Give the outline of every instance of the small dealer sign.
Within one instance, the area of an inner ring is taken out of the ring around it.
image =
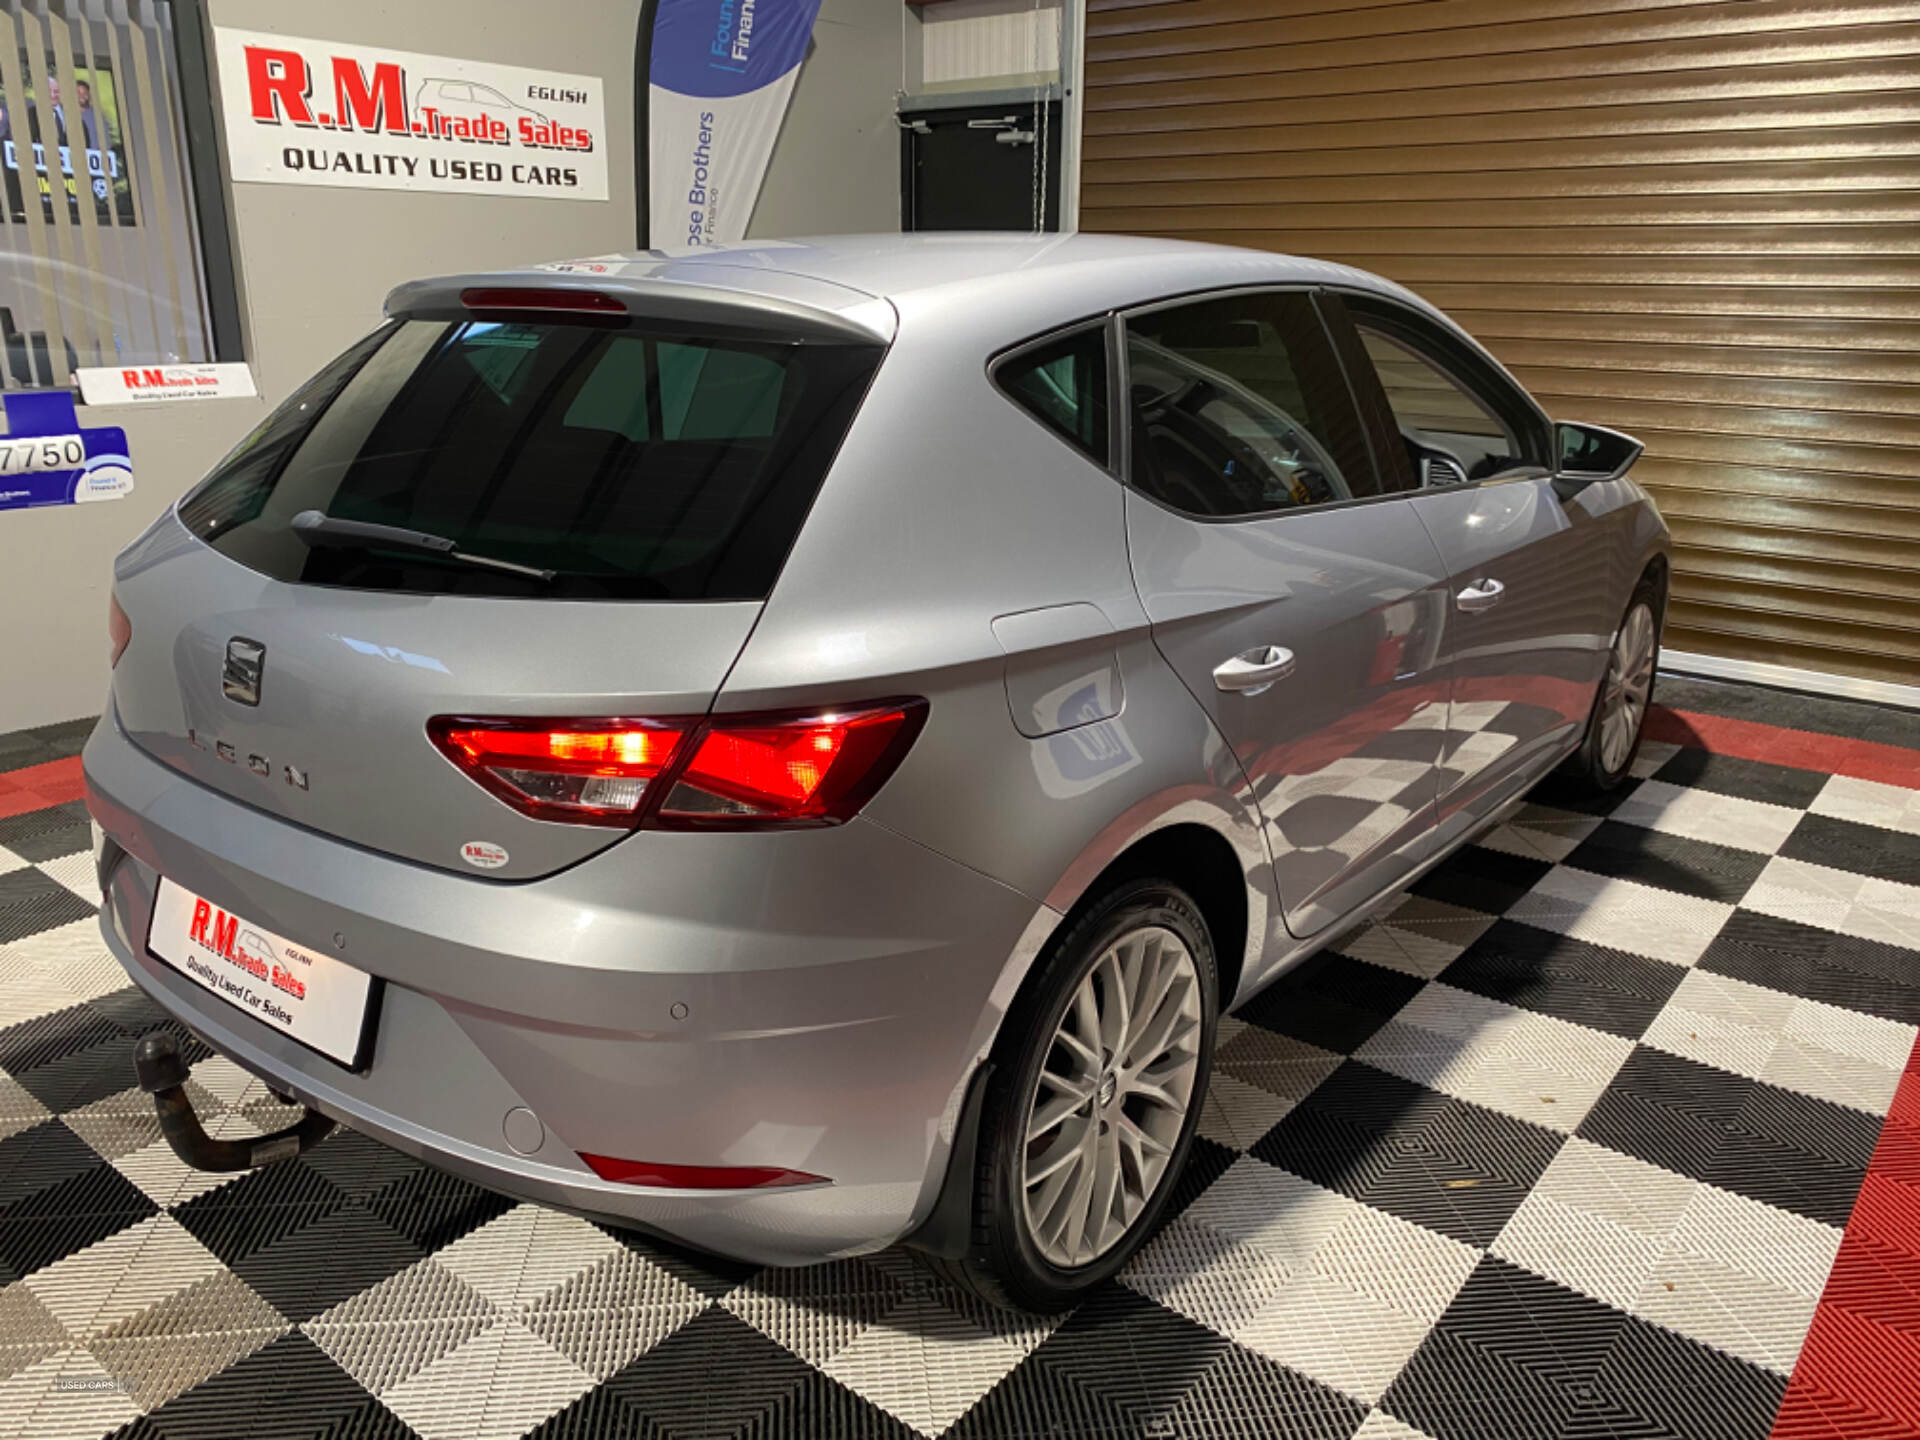
[[[602,201],[608,199],[604,86],[598,78],[216,27],[216,55],[233,180],[322,186],[463,192]]]

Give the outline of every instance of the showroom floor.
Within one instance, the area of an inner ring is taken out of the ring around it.
[[[1920,1437],[1920,716],[1672,679],[1632,787],[1578,811],[1535,803],[1421,883],[1384,922],[1352,935],[1223,1024],[1213,1087],[1179,1215],[1118,1282],[1060,1323],[989,1312],[940,1287],[896,1252],[789,1273],[728,1266],[497,1197],[342,1131],[302,1158],[234,1179],[197,1174],[174,1161],[130,1072],[133,1037],[164,1022],[100,947],[76,760],[83,724],[0,737],[0,1435],[37,1437],[494,1436],[1285,1436],[1515,1440],[1519,1437]],[[261,1086],[221,1060],[199,1061],[197,1100],[228,1135],[282,1124]]]

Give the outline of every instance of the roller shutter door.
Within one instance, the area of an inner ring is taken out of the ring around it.
[[[1338,6],[1330,0],[1089,0],[1081,226],[1210,240],[1330,257],[1388,274],[1448,310],[1502,358],[1554,414],[1629,429],[1649,444],[1637,474],[1657,498],[1677,541],[1668,647],[1912,685],[1920,675],[1920,4],[1662,3],[1658,0],[1409,0]]]

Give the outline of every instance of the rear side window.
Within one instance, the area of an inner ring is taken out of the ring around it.
[[[1108,376],[1105,324],[1098,324],[1022,351],[1000,362],[993,371],[994,381],[1011,399],[1103,467],[1109,462]]]
[[[1342,372],[1310,299],[1297,291],[1237,294],[1128,317],[1126,359],[1131,435],[1131,483],[1143,493],[1178,511],[1205,518],[1252,518],[1379,493],[1369,455]]]
[[[181,507],[182,521],[224,555],[280,580],[379,590],[618,599],[759,599],[768,593],[879,361],[881,347],[720,338],[627,326],[423,319],[392,324],[337,361],[236,451]],[[548,580],[377,544],[308,546],[291,527],[294,516],[314,509],[331,518],[395,527],[452,540],[455,552],[555,574]]]

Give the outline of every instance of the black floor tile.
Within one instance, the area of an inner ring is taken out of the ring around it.
[[[1331,1189],[1471,1245],[1489,1246],[1562,1146],[1565,1137],[1542,1127],[1452,1098],[1353,1060],[1349,1060],[1252,1147],[1253,1156]]]
[[[347,1198],[329,1179],[309,1166],[302,1156],[253,1170],[190,1200],[173,1211],[174,1218],[230,1268],[239,1268],[252,1256],[332,1214],[347,1204]]]
[[[717,1307],[709,1309],[529,1433],[528,1440],[599,1440],[631,1436],[659,1440],[718,1440],[824,1436],[909,1440],[913,1431],[728,1312]]]
[[[428,1252],[444,1247],[511,1209],[516,1201],[444,1171],[424,1166],[381,1189],[366,1202],[385,1222]]]
[[[1289,972],[1235,1013],[1239,1018],[1327,1050],[1347,1055],[1361,1046],[1424,986],[1417,978],[1325,950]]]
[[[1437,978],[1449,985],[1529,1010],[1635,1040],[1643,1035],[1686,975],[1682,966],[1619,951],[1526,924],[1500,919],[1470,946]]]
[[[1604,822],[1563,862],[1570,867],[1610,877],[1626,879],[1678,893],[1735,905],[1742,900],[1771,857],[1611,820]]]
[[[32,863],[40,863],[91,848],[91,830],[83,802],[75,802],[0,818],[0,847]]]
[[[298,1440],[413,1440],[415,1432],[357,1383],[303,1333],[287,1334],[163,1405],[113,1436],[113,1440]]]
[[[1449,857],[1412,887],[1412,892],[1422,897],[1492,914],[1500,914],[1533,888],[1553,868],[1550,862],[1512,855],[1476,846],[1468,846]]]
[[[350,1201],[309,1224],[280,1235],[233,1265],[234,1271],[288,1320],[298,1324],[394,1276],[429,1254],[358,1203]]]
[[[1909,1024],[1920,1025],[1920,963],[1912,950],[1737,909],[1698,962],[1699,968],[1771,989]]]
[[[1838,1227],[1845,1227],[1880,1131],[1879,1118],[1642,1046],[1637,1048],[1578,1130],[1583,1138],[1674,1171]]]
[[[0,1209],[0,1272],[11,1281],[68,1256],[157,1213],[158,1208],[142,1192],[104,1160],[94,1154],[92,1165],[53,1184],[38,1188]]]
[[[1765,1440],[1786,1385],[1783,1378],[1637,1319],[1490,1256],[1485,1257],[1382,1401],[1382,1408],[1440,1440],[1515,1440],[1519,1437],[1658,1437],[1668,1440]]]
[[[1348,1440],[1365,1417],[1365,1407],[1309,1378],[1258,1355],[1117,1285],[1100,1289],[1037,1349],[1025,1364],[1008,1376],[947,1432],[946,1440],[1102,1440],[1112,1437],[1220,1437],[1272,1437],[1276,1440]]]
[[[110,1016],[91,1004],[81,1003],[18,1023],[0,1031],[0,1070],[22,1081],[38,1068],[126,1035],[126,1031]]]
[[[103,1163],[101,1156],[77,1134],[57,1119],[47,1119],[0,1141],[0,1216],[24,1199],[83,1174]]]
[[[1792,859],[1920,887],[1920,837],[1824,815],[1805,814],[1778,853]]]
[[[35,869],[29,867],[0,873],[0,944],[14,942],[34,934],[94,916],[96,908],[66,887]]]
[[[1805,809],[1825,786],[1830,776],[1821,772],[1766,763],[1689,747],[1677,751],[1652,778],[1665,782],[1689,786],[1731,796]]]

